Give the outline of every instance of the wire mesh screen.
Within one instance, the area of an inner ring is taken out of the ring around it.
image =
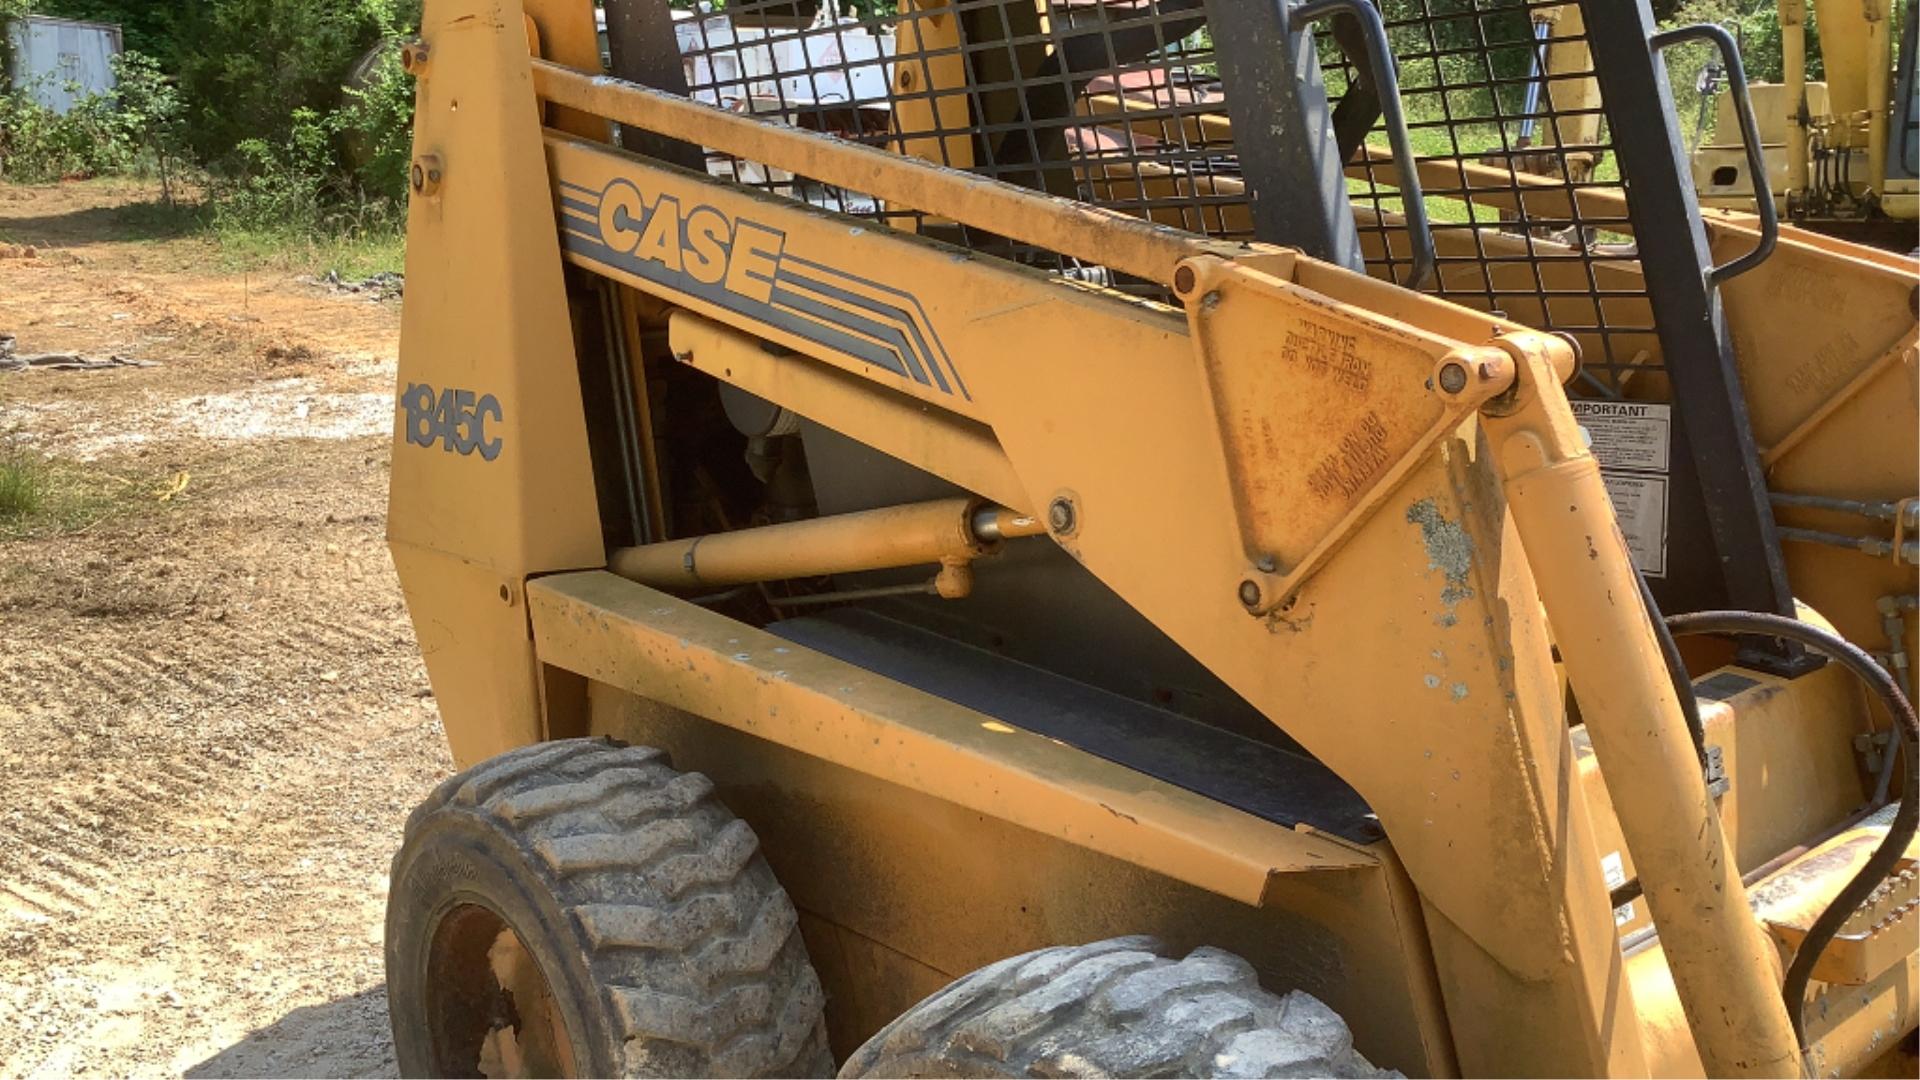
[[[710,104],[853,140],[1214,236],[1247,236],[1247,217],[1201,0],[951,0],[856,17],[826,1],[812,11],[784,0],[773,3],[734,3],[714,12],[676,11],[676,29],[693,97]],[[714,175],[1070,275],[1119,286],[1104,270],[942,218],[934,211],[884,205],[863,193],[834,188],[761,164],[710,153],[708,170]]]
[[[709,104],[915,156],[1217,238],[1256,238],[1228,105],[1237,87],[1222,85],[1213,42],[1240,18],[1271,18],[1256,5],[1200,0],[909,0],[861,14],[828,1],[748,0],[717,10],[676,10],[675,27],[691,95]],[[1536,327],[1569,332],[1582,341],[1590,390],[1611,395],[1658,352],[1626,222],[1624,197],[1585,48],[1579,5],[1505,0],[1381,0],[1441,262],[1432,292]],[[941,217],[937,208],[902,208],[755,162],[709,153],[708,169],[719,177],[1088,280],[1149,293],[1152,287]],[[1384,133],[1377,129],[1350,147],[1348,188],[1370,270],[1381,277],[1404,278],[1410,251]],[[1332,34],[1322,34],[1319,51],[1328,94],[1339,100],[1366,80]]]
[[[1456,302],[1502,314],[1528,326],[1570,333],[1582,343],[1585,391],[1616,396],[1635,375],[1659,370],[1657,341],[1627,217],[1626,196],[1589,54],[1580,4],[1515,0],[1382,0],[1382,12],[1397,63],[1399,88],[1439,258],[1439,278],[1427,289]],[[1369,263],[1380,275],[1405,266],[1410,248],[1399,216],[1399,180],[1377,128],[1349,160],[1349,186]],[[1343,96],[1358,82],[1355,64],[1327,40],[1320,51],[1330,95]]]

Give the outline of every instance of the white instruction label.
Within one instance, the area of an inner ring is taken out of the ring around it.
[[[1577,422],[1589,433],[1592,452],[1605,468],[1668,473],[1671,436],[1671,406],[1666,404],[1622,401],[1575,400],[1571,403]]]
[[[1667,479],[1659,476],[1605,471],[1602,476],[1618,522],[1635,565],[1648,577],[1664,577],[1667,548]]]
[[[1623,401],[1577,400],[1569,402],[1599,464],[1620,527],[1637,568],[1648,577],[1664,578],[1667,553],[1668,497],[1671,439],[1671,405],[1659,403]]]
[[[1622,857],[1618,851],[1604,855],[1601,861],[1604,881],[1607,889],[1611,891],[1625,884],[1627,880]],[[1630,902],[1613,909],[1616,927],[1622,926],[1632,921],[1634,917],[1634,905]]]

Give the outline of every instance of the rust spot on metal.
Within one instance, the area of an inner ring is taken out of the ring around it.
[[[1446,582],[1441,594],[1441,601],[1450,607],[1474,595],[1467,582],[1474,554],[1474,546],[1471,538],[1460,523],[1446,519],[1439,511],[1433,499],[1427,498],[1414,503],[1406,512],[1406,521],[1420,527],[1430,569],[1442,571]]]

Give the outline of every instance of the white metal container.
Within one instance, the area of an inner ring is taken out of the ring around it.
[[[31,15],[15,18],[6,25],[7,71],[14,89],[27,91],[42,105],[57,113],[66,114],[82,98],[111,91],[116,84],[111,60],[123,50],[120,26]]]

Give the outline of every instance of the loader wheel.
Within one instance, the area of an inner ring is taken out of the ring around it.
[[[960,979],[898,1017],[855,1052],[841,1070],[840,1077],[1374,1077],[1399,1075],[1375,1069],[1355,1051],[1345,1022],[1319,1000],[1297,990],[1280,998],[1262,989],[1250,964],[1229,952],[1203,947],[1178,960],[1165,957],[1160,943],[1149,937],[1123,937],[1081,946],[1042,949],[993,964]]]
[[[706,776],[673,771],[661,751],[594,739],[576,739],[525,747],[476,766],[442,784],[410,817],[393,868],[386,928],[388,993],[399,1068],[407,1076],[830,1076],[834,1065],[825,1039],[823,992],[798,933],[796,911],[759,852],[753,831],[714,799]]]

